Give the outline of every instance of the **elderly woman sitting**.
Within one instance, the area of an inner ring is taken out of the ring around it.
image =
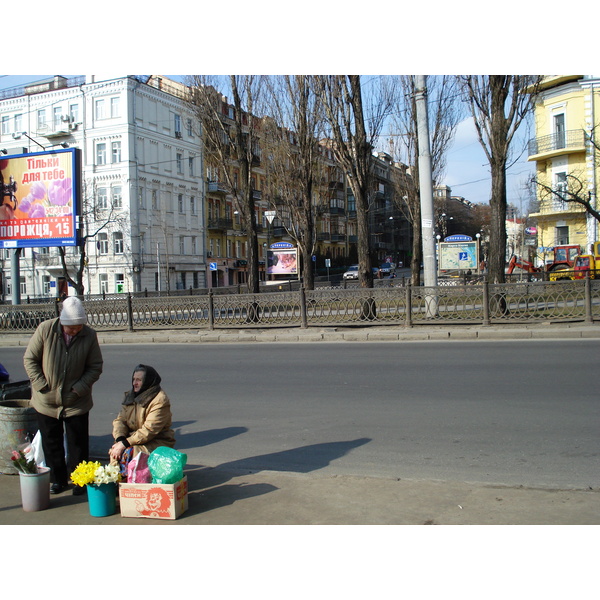
[[[132,378],[132,389],[126,393],[120,413],[113,422],[113,436],[115,442],[109,451],[111,464],[120,463],[122,474],[126,476],[128,462],[140,452],[149,454],[158,447],[165,446],[173,448],[175,444],[174,432],[171,427],[172,417],[169,398],[160,386],[161,378],[153,367],[141,364],[135,367]]]

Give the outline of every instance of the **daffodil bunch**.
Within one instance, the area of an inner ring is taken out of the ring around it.
[[[103,466],[97,461],[82,461],[77,467],[71,475],[71,480],[77,485],[82,487],[86,485],[99,485],[105,483],[115,483],[120,481],[121,477],[118,465],[111,465]]]

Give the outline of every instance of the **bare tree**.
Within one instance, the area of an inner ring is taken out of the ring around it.
[[[283,209],[289,220],[283,219],[284,226],[299,247],[301,258],[301,271],[304,284],[307,289],[314,289],[314,272],[311,257],[316,249],[316,217],[319,199],[323,199],[324,163],[320,150],[319,139],[323,132],[323,109],[311,83],[309,75],[270,77],[267,86],[272,119],[264,119],[262,144],[266,170],[270,202],[276,207]]]
[[[395,130],[390,132],[390,145],[393,154],[398,161],[403,154],[411,172],[413,183],[405,197],[396,196],[398,200],[404,200],[399,206],[413,227],[412,264],[412,285],[420,286],[420,267],[422,260],[421,217],[418,158],[419,154],[417,128],[417,116],[415,100],[416,85],[414,76],[405,75],[399,77],[402,94],[392,122]],[[429,77],[427,88],[430,130],[430,150],[433,182],[435,186],[441,182],[446,167],[447,151],[453,139],[457,126],[463,115],[458,95],[459,83],[455,76],[444,75],[439,77]]]
[[[189,77],[189,83],[191,95],[190,99],[201,125],[205,151],[205,163],[219,171],[241,217],[247,238],[248,246],[248,264],[249,268],[248,289],[252,294],[260,292],[258,241],[258,232],[254,188],[252,180],[253,168],[260,160],[259,140],[261,120],[255,116],[259,95],[261,77],[249,75],[243,76],[230,75],[228,80],[232,99],[232,105],[215,87],[222,83],[215,78],[197,75]]]
[[[76,264],[72,265],[67,262],[66,247],[58,247],[62,270],[62,275],[65,279],[75,290],[78,296],[83,297],[85,289],[84,280],[84,274],[88,264],[87,244],[95,239],[100,232],[110,228],[116,224],[122,227],[126,226],[128,218],[120,208],[114,206],[112,202],[105,207],[101,207],[98,201],[97,189],[95,184],[87,182],[84,186],[82,205],[80,220],[82,228],[78,237],[78,250]],[[71,276],[69,270],[75,266],[75,277]]]
[[[506,186],[506,172],[511,160],[511,144],[517,130],[531,112],[535,101],[541,76],[494,75],[482,76],[469,75],[461,77],[480,143],[487,157],[491,171],[491,222],[488,252],[488,271],[490,280],[496,283],[505,282],[506,226],[507,191]]]
[[[373,279],[369,249],[369,238],[368,215],[372,185],[373,152],[385,121],[390,114],[393,104],[394,88],[392,79],[383,77],[373,77],[366,87],[359,75],[314,76],[315,89],[322,102],[331,133],[333,150],[337,160],[345,171],[356,202],[358,243],[359,282],[361,287],[373,287]]]

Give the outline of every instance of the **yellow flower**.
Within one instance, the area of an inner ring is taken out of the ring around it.
[[[91,462],[83,461],[76,468],[71,475],[71,480],[77,485],[82,487],[89,484],[99,485],[105,483],[114,483],[119,482],[121,478],[120,474],[119,465],[113,465],[103,466],[98,462]]]

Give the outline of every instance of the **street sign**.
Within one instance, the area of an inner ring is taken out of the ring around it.
[[[216,271],[218,270],[216,262],[210,262],[209,265],[210,271]]]
[[[265,216],[270,224],[272,224],[272,222],[274,219],[276,215],[276,211],[265,211]]]

